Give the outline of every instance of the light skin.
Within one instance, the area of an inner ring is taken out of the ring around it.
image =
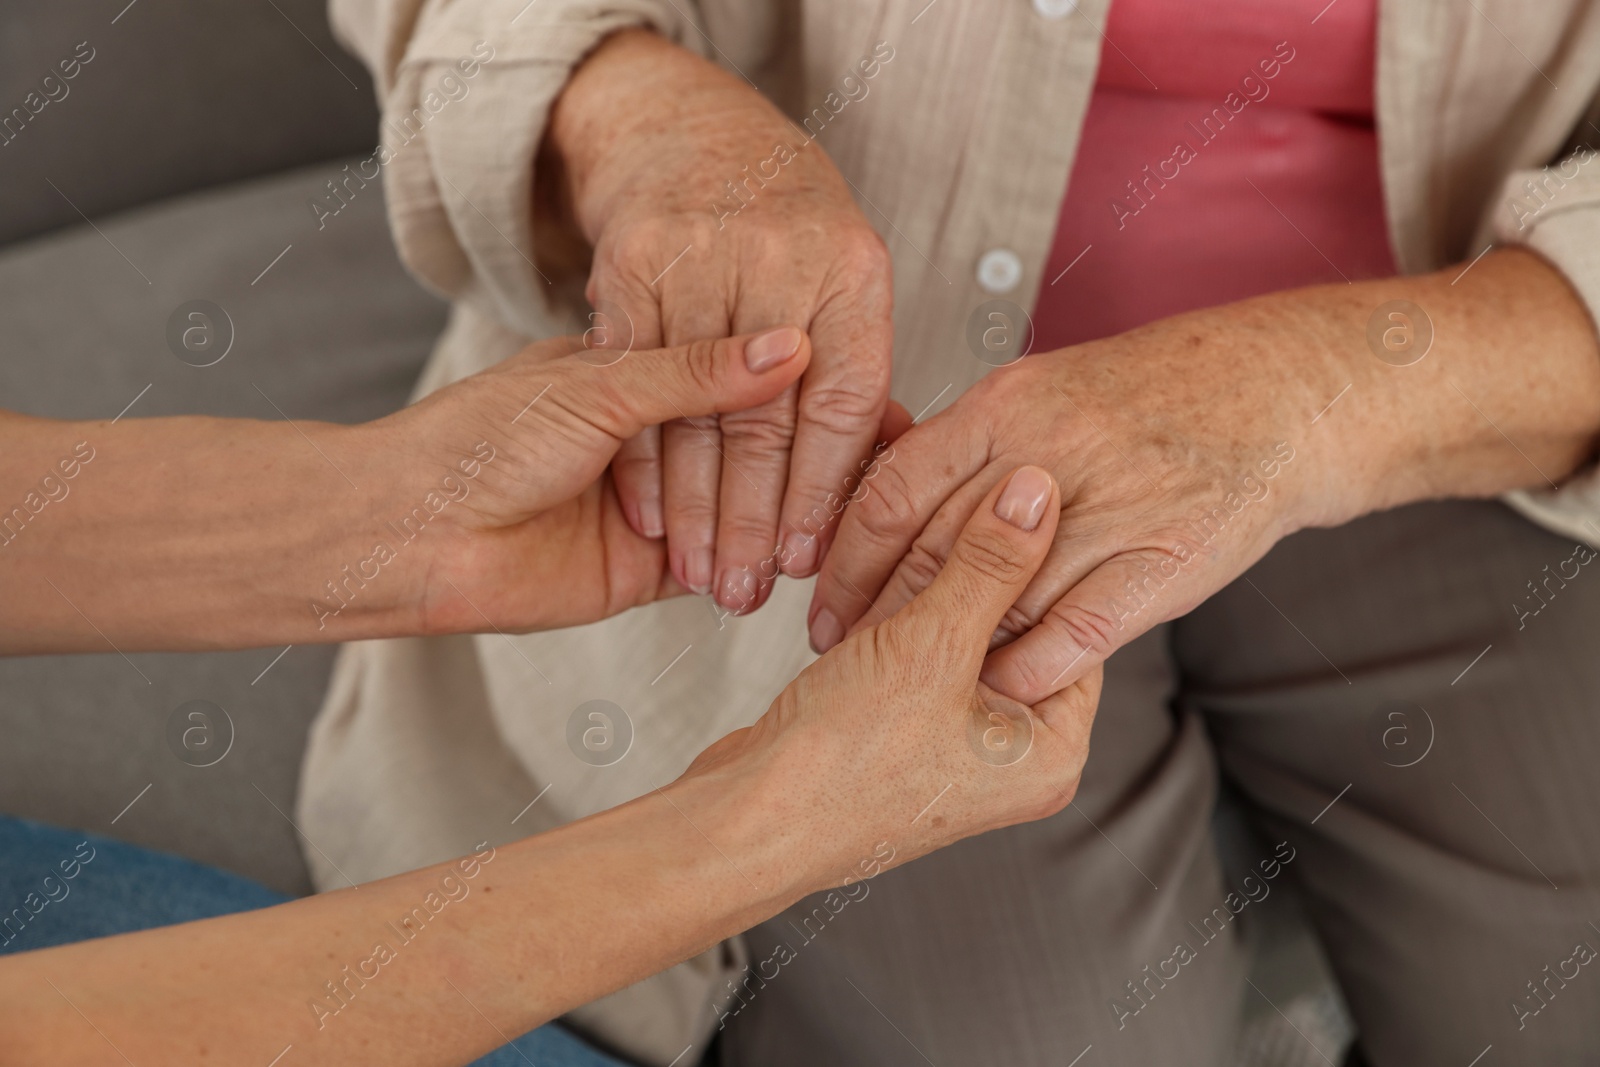
[[[567,1009],[670,965],[820,889],[842,884],[888,841],[897,864],[972,833],[1050,814],[1068,803],[1084,762],[1102,660],[1131,638],[1221,589],[1288,533],[1413,501],[1554,484],[1591,457],[1600,423],[1600,353],[1585,309],[1555,271],[1528,252],[1495,251],[1468,271],[1287,292],[1163,321],[1119,337],[1037,356],[989,377],[945,413],[905,435],[868,496],[848,508],[817,588],[811,636],[831,652],[797,679],[758,723],[712,746],[680,780],[621,808],[499,850],[416,944],[406,946],[331,1019],[307,1004],[452,869],[443,866],[265,911],[33,953],[0,962],[0,1044],[24,1062],[202,1061],[222,1047],[270,1056],[288,1042],[329,1063],[459,1063]],[[572,624],[690,588],[713,590],[728,608],[753,606],[725,577],[760,565],[791,520],[843,482],[878,437],[883,394],[875,377],[823,420],[806,393],[835,398],[853,368],[887,367],[887,266],[829,236],[850,218],[825,160],[794,169],[796,190],[768,189],[736,220],[764,226],[669,287],[671,257],[709,235],[700,197],[771,151],[772,117],[745,88],[643,33],[614,36],[580,70],[551,121],[573,219],[596,250],[591,300],[630,309],[635,348],[799,320],[817,335],[764,377],[737,369],[747,340],[706,347],[701,392],[656,382],[685,420],[655,446],[644,428],[674,414],[638,390],[586,389],[558,350],[540,350],[479,393],[447,391],[374,437],[370,428],[300,427],[340,465],[285,459],[293,428],[253,426],[211,464],[217,426],[196,419],[128,429],[0,418],[0,439],[45,471],[92,430],[111,445],[94,517],[72,518],[68,499],[39,514],[56,524],[0,569],[0,594],[21,609],[0,633],[6,651],[234,646],[286,641]],[[432,547],[323,618],[297,593],[371,550],[348,526],[406,511],[478,441],[515,424],[508,396],[531,397],[546,384],[576,395],[536,417],[540,440],[511,436],[467,499],[446,509]],[[1438,336],[1422,362],[1397,368],[1377,360],[1365,341],[1372,309],[1397,298],[1423,306]],[[979,757],[991,730],[1031,736],[1025,757],[1004,767]],[[293,504],[341,493],[331,514],[284,519]],[[785,564],[789,574],[815,570],[828,536]],[[66,572],[78,597],[39,582]],[[643,157],[670,181],[636,180]],[[737,458],[755,485],[730,489]],[[615,454],[617,489],[598,475]],[[557,488],[530,492],[547,467]],[[697,128],[682,100],[713,118]]]
[[[667,571],[661,543],[637,535],[623,519],[606,467],[623,439],[680,411],[717,413],[765,402],[790,386],[809,362],[811,346],[802,332],[788,326],[762,335],[635,353],[608,367],[574,338],[540,342],[512,360],[442,390],[389,417],[360,425],[188,417],[75,423],[0,414],[0,447],[8,458],[0,477],[0,514],[0,653],[257,647],[412,634],[546,629],[595,619],[683,591]],[[82,441],[94,454],[69,480],[60,465]],[[52,483],[66,493],[31,515],[29,505],[43,499]]]
[[[1531,252],[1506,248],[1435,274],[1287,291],[1163,320],[1112,338],[1036,355],[991,374],[948,409],[898,441],[893,462],[876,465],[873,485],[804,553],[778,552],[782,573],[804,577],[825,557],[807,623],[819,651],[893,612],[936,574],[960,525],[1003,472],[1025,462],[1046,466],[1068,488],[1061,534],[1041,574],[995,634],[985,680],[1023,701],[1074,681],[1140,633],[1189,610],[1237,577],[1285,535],[1410,502],[1553,486],[1592,457],[1600,422],[1600,359],[1593,322],[1560,274]],[[716,238],[705,269],[650,294],[638,282],[666,265],[712,217],[705,206],[786,124],[748,85],[645,31],[611,37],[578,71],[552,118],[552,157],[568,160],[566,208],[597,248],[590,292],[624,302],[619,278],[632,277],[631,303],[710,331],[735,293],[794,308],[813,275],[766,269],[789,250],[812,265],[855,261],[864,244],[819,145],[805,149],[807,167],[786,166]],[[1368,345],[1368,323],[1377,307],[1395,299],[1421,305],[1435,330],[1432,350],[1405,368],[1380,361]],[[791,487],[778,529],[791,530],[797,484],[849,495],[850,482],[822,486],[810,473],[833,469],[777,432],[739,444],[738,467],[775,473],[788,463]],[[844,306],[869,336],[830,348],[829,369],[875,367],[887,337],[888,298]],[[746,539],[740,521],[716,527],[717,567],[771,558],[769,527]],[[645,439],[625,447],[617,469],[624,500],[637,499],[657,482]],[[752,610],[767,594],[745,588],[714,591],[729,609]],[[669,515],[688,481],[669,458],[666,483]],[[752,500],[724,465],[722,500]],[[616,241],[621,219],[644,238]],[[696,545],[710,536],[711,523],[697,520]],[[689,543],[667,522],[669,546]],[[870,404],[856,418],[871,424]]]
[[[1515,488],[1550,488],[1593,457],[1600,428],[1600,345],[1583,305],[1556,271],[1532,252],[1500,249],[1467,270],[1287,291],[1163,320],[1119,336],[1027,358],[988,376],[947,410],[901,437],[868,496],[848,508],[817,587],[810,617],[813,644],[826,650],[846,632],[891,614],[938,572],[954,531],[1003,472],[1025,461],[1053,470],[1067,502],[1051,556],[997,633],[983,678],[1002,692],[1027,703],[1072,682],[1151,626],[1186,612],[1244,572],[1282,537],[1301,528],[1338,525],[1370,512],[1430,498],[1487,497]],[[1368,322],[1380,304],[1407,299],[1424,309],[1435,331],[1431,351],[1409,367],[1380,360],[1368,345]]]
[[[1005,700],[978,680],[988,636],[1046,557],[1061,508],[1049,473],[1028,466],[994,489],[957,541],[943,575],[881,628],[864,630],[801,674],[757,722],[714,743],[680,778],[631,803],[539,836],[404,875],[263,910],[4,957],[0,963],[0,1063],[268,1063],[292,1044],[291,1063],[444,1065],[465,1062],[554,1017],[687,958],[820,890],[845,885],[860,900],[863,879],[975,833],[1049,815],[1070,802],[1086,757],[1099,676],[1029,708]],[[509,628],[529,629],[586,622],[675,591],[659,542],[637,536],[622,519],[604,471],[622,439],[676,407],[708,413],[766,401],[806,369],[810,344],[793,329],[634,356],[610,368],[590,366],[574,341],[550,341],[387,419],[358,427],[189,419],[73,424],[5,415],[0,424],[7,451],[47,470],[79,440],[96,442],[67,495],[46,505],[0,552],[0,595],[7,604],[6,652],[56,652],[103,648],[198,648],[322,639],[303,589],[365,545],[365,535],[340,533],[428,490],[480,439],[498,442],[464,500],[452,503],[328,625],[341,637],[475,630],[465,593]],[[6,472],[2,500],[26,493],[30,483]],[[52,575],[73,592],[78,614],[40,578]]]
[[[613,466],[619,499],[632,527],[643,536],[666,538],[671,573],[684,588],[713,595],[729,611],[754,610],[770,595],[774,556],[785,574],[801,578],[815,573],[837,524],[827,499],[850,492],[847,482],[869,455],[888,400],[892,323],[890,257],[824,150],[742,79],[645,30],[629,30],[610,36],[579,66],[553,108],[539,171],[543,190],[535,211],[546,246],[563,233],[594,248],[587,293],[610,345],[646,347],[748,333],[787,321],[808,330],[814,358],[799,384],[768,403],[719,418],[675,420],[627,441]]]

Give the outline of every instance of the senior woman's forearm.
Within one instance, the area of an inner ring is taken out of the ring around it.
[[[1294,291],[1220,310],[1225,315],[1255,306],[1279,317],[1272,345],[1309,344],[1323,353],[1303,382],[1310,385],[1299,424],[1282,428],[1323,458],[1303,521],[1329,525],[1375,510],[1424,499],[1489,496],[1515,488],[1550,488],[1594,457],[1600,430],[1600,342],[1583,303],[1557,271],[1533,253],[1511,249],[1494,251],[1464,270],[1460,265],[1434,274]],[[1246,334],[1246,349],[1265,347]]]
[[[683,780],[622,807],[497,850],[484,846],[461,860],[263,910],[22,954],[0,962],[0,1064],[75,1063],[270,1063],[292,1045],[284,1064],[439,1065],[464,1063],[589,1000],[642,979],[770,916],[799,897],[802,888],[782,875],[784,843],[760,817],[760,800],[735,782]]]
[[[377,436],[362,427],[190,417],[69,423],[0,413],[0,588],[0,653],[215,648],[340,640],[406,631],[424,564],[421,547],[375,572],[369,559],[386,500],[395,495]],[[332,624],[311,608],[319,595],[348,606]]]

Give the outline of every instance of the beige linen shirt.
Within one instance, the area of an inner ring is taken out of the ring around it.
[[[985,253],[1008,249],[1022,269],[1008,297],[1027,307],[1036,297],[1099,58],[1108,0],[777,0],[330,0],[335,30],[372,68],[384,103],[381,162],[396,242],[403,260],[425,283],[454,300],[453,314],[419,386],[420,395],[512,355],[529,340],[583,329],[582,278],[542,266],[530,230],[532,171],[549,107],[574,65],[609,31],[645,24],[748,78],[797,121],[825,108],[820,139],[892,251],[895,270],[894,396],[914,412],[945,406],[988,370],[966,347],[965,321],[988,298],[975,273]],[[299,813],[318,887],[365,881],[457,855],[486,838],[500,843],[615,805],[674,778],[709,741],[752,720],[809,660],[803,620],[811,583],[782,582],[765,609],[747,619],[722,618],[705,600],[685,598],[559,633],[371,641],[346,646],[306,756]],[[1600,132],[1594,105],[1600,81],[1600,7],[1583,0],[1381,0],[1376,114],[1389,230],[1398,265],[1409,274],[1471,259],[1492,242],[1526,244],[1554,262],[1593,311],[1600,307],[1600,166],[1579,142]],[[665,1065],[712,1031],[743,952],[737,940],[577,1013],[577,1020],[645,1061]],[[1536,523],[1600,544],[1600,478],[1586,472],[1557,491],[1513,493],[1506,500]],[[607,767],[580,758],[570,722],[581,704],[604,699],[627,754]],[[842,94],[840,79],[882,45],[893,51],[874,78]],[[1309,21],[1288,43],[1314,49],[1318,28]]]

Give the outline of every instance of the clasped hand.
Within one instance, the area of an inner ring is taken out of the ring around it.
[[[990,483],[952,534],[945,565],[926,588],[802,672],[755,725],[719,740],[689,769],[687,779],[734,779],[783,809],[762,814],[788,842],[778,880],[814,889],[833,884],[879,841],[892,841],[897,864],[976,832],[1050,814],[1071,800],[1084,761],[1099,687],[1099,673],[1025,706],[978,680],[989,638],[1047,557],[1061,513],[1060,492],[1048,471],[1025,466]],[[371,427],[389,466],[416,472],[453,468],[455,456],[479,440],[493,443],[494,460],[479,464],[472,493],[442,512],[425,570],[426,631],[531,630],[587,623],[685,590],[668,567],[662,542],[639,535],[625,520],[608,465],[624,441],[646,426],[677,414],[710,415],[761,404],[789,387],[810,362],[810,343],[800,330],[784,327],[764,333],[629,355],[602,367],[574,338],[542,342],[506,363],[449,386]],[[914,818],[936,798],[936,817]]]

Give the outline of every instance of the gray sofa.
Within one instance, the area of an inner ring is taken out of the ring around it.
[[[109,0],[91,5],[29,5],[0,24],[0,108],[26,111],[0,123],[0,408],[53,417],[91,419],[181,414],[359,421],[401,407],[443,322],[446,308],[404,274],[388,237],[380,186],[370,184],[320,230],[307,202],[349,161],[370,155],[378,124],[371,86],[362,68],[331,39],[322,0],[217,5],[192,0]],[[310,892],[299,835],[290,820],[306,732],[326,687],[333,649],[297,647],[208,654],[115,654],[0,660],[0,811],[98,833],[217,865],[289,893]],[[1322,1065],[1306,1034],[1331,1055],[1348,1043],[1349,1027],[1317,949],[1287,894],[1254,930],[1258,945],[1254,979],[1279,1008],[1249,1004],[1240,1065]],[[186,764],[168,742],[169,721],[179,706],[198,699],[224,709],[234,731],[231,749],[210,767]],[[180,359],[168,341],[168,322],[178,307],[198,299],[220,306],[231,326],[232,347],[211,367]],[[1247,859],[1261,850],[1223,807],[1223,840]],[[60,63],[93,51],[66,80]]]
[[[446,310],[404,273],[388,238],[381,189],[371,184],[320,231],[306,202],[354,155],[370,155],[378,120],[364,69],[333,42],[321,0],[216,5],[187,0],[122,0],[106,5],[33,5],[8,15],[0,32],[0,108],[56,96],[24,121],[13,116],[0,149],[0,408],[53,417],[109,420],[136,398],[128,417],[195,413],[274,418],[353,421],[374,417],[403,405]],[[333,649],[297,647],[226,653],[101,655],[0,660],[0,810],[54,824],[78,827],[215,864],[293,894],[310,890],[296,832],[289,821],[307,727],[324,691]],[[213,766],[193,767],[177,758],[165,737],[172,710],[193,699],[223,707],[234,726],[233,748]],[[215,366],[195,367],[175,356],[167,341],[167,321],[177,307],[196,298],[221,306],[232,323],[233,346]],[[60,77],[60,60],[91,51],[70,80]]]

